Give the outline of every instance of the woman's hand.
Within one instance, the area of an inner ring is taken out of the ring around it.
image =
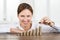
[[[17,28],[10,28],[10,32],[13,33],[19,33],[26,32]]]
[[[50,17],[43,17],[40,22],[42,24],[48,25],[52,27],[53,26],[56,24],[50,19],[48,18]]]

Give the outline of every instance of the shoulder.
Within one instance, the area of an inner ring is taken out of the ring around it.
[[[19,25],[19,23],[12,23],[11,26],[11,28],[17,28]]]

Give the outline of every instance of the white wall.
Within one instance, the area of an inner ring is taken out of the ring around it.
[[[3,5],[3,0],[0,0],[0,21],[4,20],[3,19],[3,6],[2,3]]]
[[[47,8],[48,10],[47,5],[47,0],[35,0],[35,7],[34,16],[37,21],[39,21],[42,17],[47,16]]]
[[[20,1],[18,0],[7,0],[7,4],[6,2],[7,6],[6,4],[7,8],[6,6],[7,10],[6,8],[7,12],[6,10],[7,17],[7,20],[10,22],[14,22],[18,21],[17,16],[17,8],[20,3]]]
[[[49,14],[52,20],[56,23],[60,24],[60,0],[49,0]]]

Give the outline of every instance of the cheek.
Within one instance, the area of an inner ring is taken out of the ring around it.
[[[31,18],[26,18],[28,19],[22,18],[20,18],[20,21],[23,22],[31,22]]]
[[[28,18],[28,20],[31,20],[33,18]]]
[[[19,17],[19,21],[23,21],[24,19],[25,18]]]
[[[27,21],[30,21],[28,22],[32,21],[32,18],[28,18]]]

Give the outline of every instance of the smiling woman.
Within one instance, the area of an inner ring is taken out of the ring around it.
[[[34,29],[35,30],[37,28],[42,27],[42,32],[55,32],[60,31],[59,29],[56,28],[58,27],[56,27],[54,22],[50,19],[48,18],[50,17],[43,17],[41,20],[40,25],[38,22],[32,21],[33,14],[33,10],[31,6],[29,4],[25,3],[21,3],[18,7],[17,12],[17,16],[19,20],[19,21],[18,25],[14,28],[10,28],[10,32],[13,33],[21,33],[26,31],[30,31]],[[57,30],[56,31],[56,29],[57,29]]]

